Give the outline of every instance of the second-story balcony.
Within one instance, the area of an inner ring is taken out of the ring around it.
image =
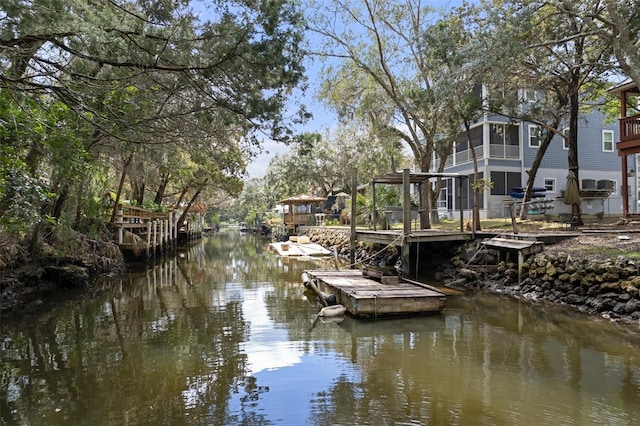
[[[517,145],[491,144],[489,146],[489,155],[485,156],[485,151],[481,145],[474,148],[476,157],[478,160],[486,158],[497,159],[520,159],[520,147]],[[447,158],[446,167],[472,162],[472,157],[471,150],[467,149],[467,150],[458,151]]]
[[[620,119],[620,142],[635,141],[640,144],[640,113],[635,115],[631,116]]]

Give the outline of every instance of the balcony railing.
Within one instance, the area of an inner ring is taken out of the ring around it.
[[[513,145],[491,144],[489,147],[490,158],[507,159],[520,159],[520,147],[517,145]],[[471,150],[465,150],[455,153],[455,164],[462,164],[472,161]],[[485,158],[482,145],[475,148],[477,158],[480,159]],[[446,166],[450,166],[453,165],[452,157],[449,157],[446,162]]]
[[[631,116],[620,119],[620,140],[623,141],[640,140],[640,113],[635,115]]]
[[[514,159],[518,159],[520,155],[520,146],[516,145],[490,144],[490,158]]]

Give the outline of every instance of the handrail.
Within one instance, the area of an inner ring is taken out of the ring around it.
[[[620,141],[628,141],[633,140],[640,139],[640,113],[632,116],[626,117],[620,119]]]

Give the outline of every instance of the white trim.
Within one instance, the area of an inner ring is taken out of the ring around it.
[[[554,178],[544,178],[543,183],[544,181],[544,187],[547,188],[547,182],[548,180],[551,184],[552,189],[546,189],[548,193],[549,192],[553,193],[557,192],[556,189],[557,188],[556,183],[556,179]]]
[[[566,136],[567,137],[561,137],[562,142],[562,146],[563,150],[569,150],[568,138],[570,130],[570,127],[566,127],[561,130],[561,132],[562,134]]]
[[[536,102],[537,100],[537,93],[535,90],[531,89],[521,89],[523,90],[522,97],[524,103],[529,103]]]
[[[529,125],[528,130],[528,146],[531,148],[539,148],[541,144],[541,127],[537,125]],[[533,145],[532,143],[532,139],[533,129],[537,129],[537,145]]]
[[[614,134],[613,130],[609,130],[603,129],[602,132],[602,151],[605,152],[614,152]],[[611,145],[611,149],[606,149],[605,147],[605,143],[610,143]],[[610,135],[610,140],[605,140],[605,135]]]

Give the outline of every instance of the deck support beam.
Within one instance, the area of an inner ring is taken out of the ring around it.
[[[411,232],[411,211],[410,188],[410,169],[403,169],[402,177],[403,193],[403,234],[401,254],[402,263],[401,275],[406,277],[411,269],[410,262],[410,244],[408,238]]]

